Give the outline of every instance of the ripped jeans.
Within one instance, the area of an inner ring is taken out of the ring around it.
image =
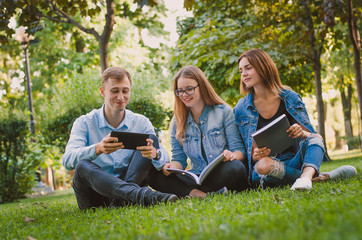
[[[301,176],[302,172],[305,167],[313,167],[316,171],[315,177],[319,175],[320,168],[325,152],[323,140],[315,134],[311,134],[304,140],[300,141],[299,145],[299,149],[296,153],[290,152],[282,154],[278,154],[276,157],[272,157],[272,159],[278,161],[280,164],[279,168],[285,171],[279,171],[278,177],[274,177],[269,175],[263,175],[259,174],[255,171],[255,167],[257,164],[254,167],[252,175],[252,185],[255,187],[261,186],[262,187],[275,187],[283,185],[292,184]],[[276,163],[274,167],[278,167],[279,164]]]

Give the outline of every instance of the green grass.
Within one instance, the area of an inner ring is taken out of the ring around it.
[[[324,183],[315,183],[312,190],[303,192],[293,192],[287,187],[263,190],[254,190],[243,193],[209,197],[203,200],[189,199],[184,199],[172,204],[164,204],[151,207],[132,206],[118,209],[101,209],[83,212],[78,209],[74,195],[71,190],[60,192],[52,196],[24,199],[19,202],[0,205],[0,239],[25,239],[30,236],[36,239],[299,239],[319,239],[344,239],[361,239],[362,233],[362,188],[361,184],[362,158],[360,153],[352,157],[331,161],[322,165],[322,170],[327,171],[345,164],[355,165],[359,173],[355,178]],[[26,217],[35,219],[30,222],[24,221]]]

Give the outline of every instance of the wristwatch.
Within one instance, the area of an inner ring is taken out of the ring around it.
[[[154,160],[159,160],[160,159],[162,155],[160,150],[158,149],[156,149],[156,158],[155,156]]]

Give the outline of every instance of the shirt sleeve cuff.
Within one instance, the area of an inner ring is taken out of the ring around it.
[[[161,147],[160,149],[161,153],[161,158],[158,160],[154,160],[153,158],[152,163],[156,169],[160,171],[165,164],[169,162],[169,157],[166,151]]]

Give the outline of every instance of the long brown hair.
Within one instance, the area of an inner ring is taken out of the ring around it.
[[[264,51],[260,49],[253,49],[243,52],[238,60],[238,65],[242,58],[246,57],[249,62],[259,75],[264,85],[268,90],[280,92],[283,88],[284,89],[289,87],[282,85],[278,72],[278,70],[275,64],[269,55]],[[254,88],[247,88],[244,82],[241,80],[240,86],[240,90],[241,94],[254,92]]]
[[[177,73],[174,79],[174,91],[178,89],[178,79],[182,77],[184,78],[188,78],[196,80],[199,86],[200,94],[206,105],[214,106],[215,105],[226,104],[217,94],[207,79],[205,75],[198,67],[194,66],[185,66]],[[186,123],[187,121],[188,109],[185,105],[180,99],[174,92],[175,96],[174,113],[174,117],[176,120],[177,127],[176,132],[176,139],[182,143],[185,132]]]

